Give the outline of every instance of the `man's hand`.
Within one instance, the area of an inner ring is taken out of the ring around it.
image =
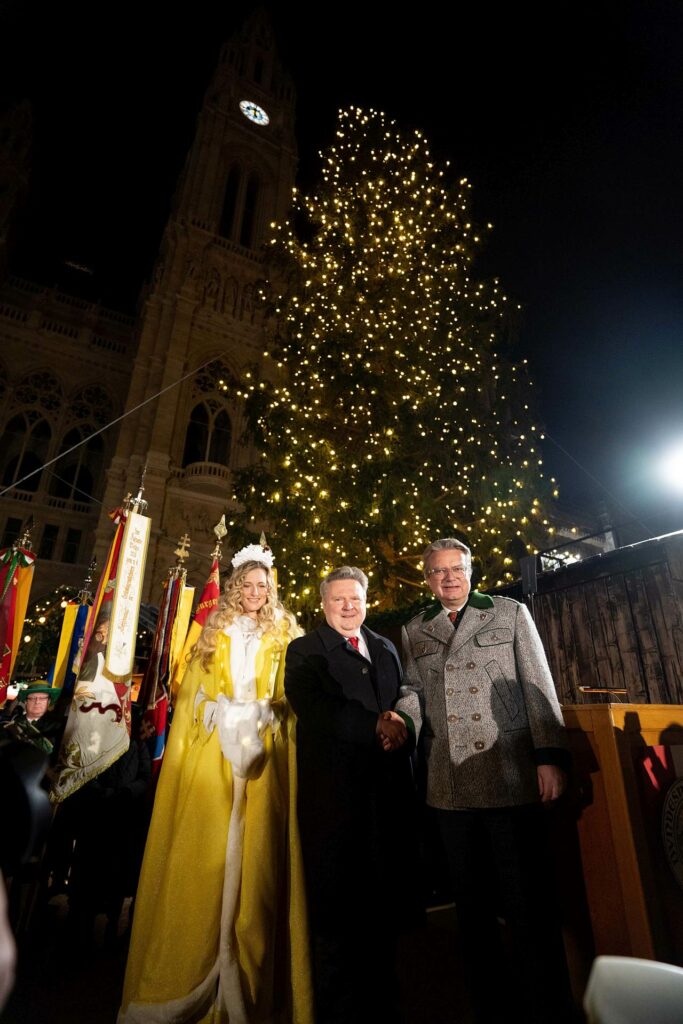
[[[407,741],[407,729],[404,721],[402,717],[396,713],[391,711],[385,711],[378,716],[376,731],[377,738],[384,751],[391,751],[399,749]]]
[[[543,803],[548,803],[560,797],[564,791],[566,786],[566,773],[560,768],[554,765],[550,765],[546,764],[537,766],[537,774],[540,797]]]

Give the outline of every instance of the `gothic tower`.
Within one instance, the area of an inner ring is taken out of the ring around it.
[[[108,474],[102,514],[97,531],[97,553],[100,563],[112,536],[107,514],[128,490],[135,493],[146,465],[145,493],[153,523],[144,598],[155,602],[180,533],[189,532],[194,555],[206,556],[215,542],[210,530],[230,504],[232,470],[254,455],[245,440],[241,404],[236,392],[239,374],[247,364],[260,364],[263,350],[263,327],[257,299],[264,272],[262,248],[272,222],[284,216],[290,203],[296,167],[293,85],[277,59],[271,25],[265,14],[255,14],[222,48],[219,64],[205,96],[194,140],[177,188],[152,279],[142,296],[138,329],[139,339],[123,423]],[[190,561],[190,575],[199,583],[209,565],[204,557]]]

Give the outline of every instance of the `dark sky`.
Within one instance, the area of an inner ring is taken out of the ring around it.
[[[351,104],[383,109],[401,124],[425,130],[437,155],[452,162],[454,177],[466,176],[473,182],[475,220],[495,225],[478,273],[497,276],[524,309],[520,345],[531,364],[540,416],[550,436],[655,532],[683,527],[683,498],[658,480],[656,464],[669,443],[683,442],[683,252],[682,235],[683,5],[678,0],[571,3],[452,3],[446,15],[439,4],[423,3],[401,17],[396,6],[365,2],[319,7],[269,4],[281,51],[297,87],[301,181],[315,181],[318,150],[332,139],[337,108]],[[0,5],[0,82],[3,105],[27,94],[35,104],[35,170],[15,269],[52,282],[65,258],[94,268],[93,287],[104,303],[131,307],[154,258],[171,197],[221,43],[249,7],[194,1],[172,17],[166,5],[79,2],[43,5],[25,2]],[[544,454],[567,499],[595,503],[600,488],[549,442]],[[160,25],[146,24],[155,9]]]

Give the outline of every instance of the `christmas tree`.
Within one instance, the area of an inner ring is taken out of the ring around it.
[[[511,315],[498,283],[474,280],[470,271],[480,238],[470,219],[470,186],[465,178],[451,186],[447,167],[438,167],[421,132],[404,133],[381,113],[353,109],[340,113],[335,143],[323,156],[322,184],[316,195],[296,195],[290,220],[277,228],[271,247],[271,338],[261,379],[250,372],[243,391],[248,424],[260,452],[259,462],[236,475],[234,499],[246,510],[232,524],[267,529],[277,556],[282,597],[303,616],[317,604],[318,579],[337,564],[358,564],[370,574],[373,600],[386,608],[409,606],[421,593],[421,550],[439,536],[458,536],[473,548],[484,588],[515,578],[518,558],[552,533],[541,506],[553,483],[542,480],[539,428],[530,419],[527,368],[505,352]]]

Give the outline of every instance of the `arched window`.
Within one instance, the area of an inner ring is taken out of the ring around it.
[[[233,237],[237,207],[240,179],[240,172],[238,166],[233,166],[228,174],[225,191],[224,199],[219,228],[219,233],[224,237],[229,239]]]
[[[34,492],[38,489],[42,474],[36,471],[46,462],[52,433],[49,423],[37,410],[30,410],[13,417],[6,426],[3,438],[5,461],[2,479],[3,487],[19,483],[22,490]],[[22,480],[29,473],[35,473],[28,480]]]
[[[183,467],[200,462],[210,462],[225,465],[229,463],[232,428],[229,415],[218,399],[207,399],[193,408],[186,434],[183,462]]]
[[[114,407],[111,399],[106,391],[100,385],[90,384],[79,389],[69,400],[69,406],[72,421],[86,421],[98,427],[104,426],[112,419]],[[84,434],[95,428],[88,427]]]
[[[78,445],[70,454],[59,460],[49,471],[51,475],[49,493],[53,496],[88,504],[92,499],[94,489],[101,474],[104,451],[104,444],[101,436],[97,436],[82,444],[78,444],[93,431],[91,425],[82,425],[71,429],[64,437],[60,449],[60,455]]]
[[[63,402],[63,395],[61,386],[55,375],[50,371],[42,371],[30,372],[14,389],[14,402],[21,407],[29,405],[38,406],[49,412],[56,412],[61,406]]]
[[[223,408],[217,412],[213,421],[213,427],[210,438],[209,447],[209,461],[225,465],[229,464],[231,436],[232,431],[231,422],[228,414]]]
[[[254,173],[249,176],[245,194],[240,235],[240,244],[246,247],[251,247],[254,243],[254,230],[255,226],[259,192],[259,181]]]
[[[205,461],[209,442],[209,411],[202,402],[192,410],[187,429],[183,459],[183,467],[195,463]]]
[[[186,432],[182,465],[186,467],[194,463],[209,462],[226,466],[230,464],[232,433],[232,422],[230,411],[232,399],[231,395],[235,382],[231,369],[218,358],[210,363],[197,373],[193,380],[191,397],[192,407]]]

